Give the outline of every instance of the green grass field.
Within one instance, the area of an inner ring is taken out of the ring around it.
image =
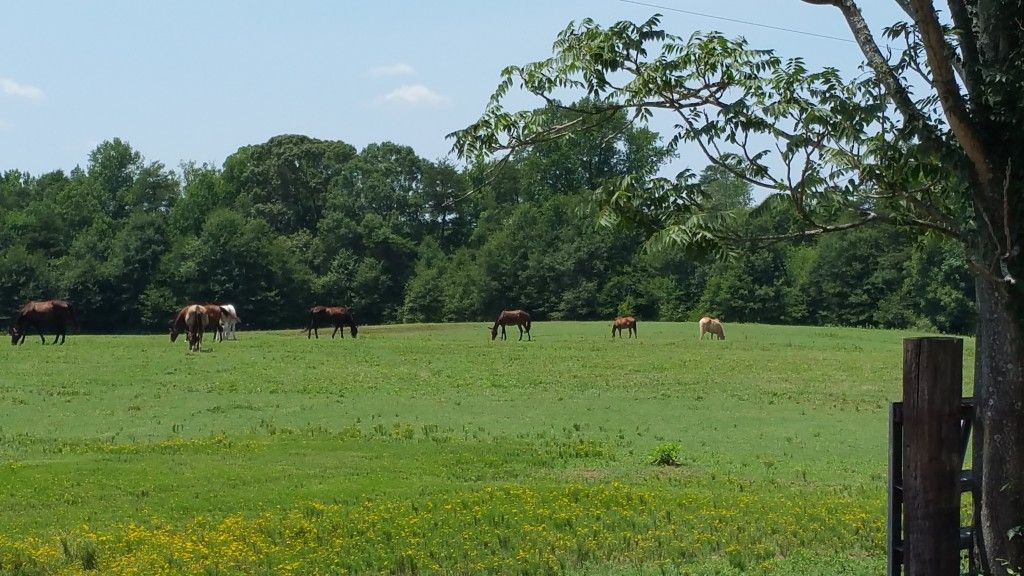
[[[207,343],[203,354],[188,354],[183,340],[172,345],[165,336],[70,336],[65,347],[40,346],[37,337],[18,347],[0,346],[0,574],[416,574],[878,574],[883,571],[888,402],[899,396],[904,333],[855,329],[726,325],[727,341],[697,341],[695,324],[639,323],[640,340],[611,340],[609,323],[539,322],[531,342],[490,341],[484,324],[366,326],[357,338],[308,340],[297,331],[240,333],[240,342]],[[679,466],[652,466],[653,452],[677,443]],[[972,366],[973,343],[965,343],[965,366]]]

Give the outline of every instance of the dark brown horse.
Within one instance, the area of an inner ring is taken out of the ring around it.
[[[505,326],[510,325],[515,325],[519,328],[520,334],[519,340],[521,341],[525,331],[528,340],[532,340],[530,335],[531,321],[529,314],[523,310],[518,309],[514,310],[503,310],[499,315],[493,326],[490,329],[493,341],[497,337],[498,327],[501,326],[501,332],[502,340],[507,340]]]
[[[223,341],[223,335],[221,323],[221,318],[227,315],[221,306],[214,304],[206,304],[202,305],[206,312],[208,321],[205,325],[205,330],[214,330],[214,342],[219,337]],[[173,343],[179,335],[183,333],[187,333],[186,316],[187,311],[192,304],[188,304],[180,309],[175,318],[170,325],[170,339]]]
[[[307,332],[307,338],[314,336],[318,339],[317,327],[329,323],[335,327],[331,337],[334,338],[337,333],[341,330],[341,338],[344,338],[344,333],[343,326],[350,326],[351,337],[355,338],[358,332],[356,324],[349,308],[343,306],[335,307],[318,306],[311,307],[309,318],[308,327],[303,331]]]
[[[43,344],[45,345],[44,328],[50,327],[57,333],[52,344],[63,344],[66,338],[66,332],[69,325],[73,327],[78,325],[71,305],[63,300],[46,300],[44,301],[30,301],[20,309],[16,318],[9,330],[13,345],[23,343],[30,327],[34,327],[38,331]]]
[[[626,329],[629,337],[631,338],[635,336],[637,337],[637,322],[634,316],[619,316],[614,319],[612,329],[612,337],[616,337],[616,331],[618,331],[618,335],[621,339],[621,330]]]

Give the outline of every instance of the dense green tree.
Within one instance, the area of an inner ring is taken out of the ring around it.
[[[122,295],[116,293],[117,287],[111,267],[106,264],[111,258],[112,239],[116,236],[116,227],[113,221],[105,217],[99,217],[88,227],[75,236],[67,254],[59,261],[60,277],[60,293],[68,298],[77,309],[79,321],[93,330],[109,331],[123,325],[116,324],[113,316],[117,314],[117,320],[123,320],[119,310],[108,306],[108,301],[113,298],[120,300]]]
[[[972,334],[976,329],[975,323],[976,315],[974,285],[965,265],[966,258],[961,244],[938,238],[921,238],[915,245],[906,266],[906,273],[899,299],[913,312],[906,324],[952,334]]]
[[[181,197],[176,201],[169,215],[171,228],[175,233],[198,235],[201,231],[208,215],[217,209],[233,206],[235,200],[221,174],[221,170],[207,164],[198,165],[190,162],[182,164],[183,184]]]
[[[165,218],[157,214],[136,213],[120,226],[110,244],[109,256],[101,269],[109,282],[106,292],[105,308],[110,311],[105,314],[103,320],[111,331],[123,326],[139,326],[142,312],[140,297],[152,283],[159,268],[159,263],[168,246]]]
[[[89,190],[99,202],[104,214],[115,220],[124,219],[133,211],[152,212],[167,212],[177,197],[179,186],[176,175],[158,162],[146,164],[141,154],[124,141],[116,138],[99,144],[90,154],[87,170]]]
[[[811,322],[828,325],[869,326],[893,327],[910,325],[911,313],[898,302],[894,302],[892,296],[899,296],[906,274],[906,268],[910,255],[906,237],[893,230],[874,227],[862,227],[842,236],[829,236],[822,238],[817,248],[817,257],[809,270],[805,287],[808,307],[815,312]]]
[[[22,245],[14,245],[0,251],[0,307],[0,318],[14,313],[26,300],[47,298],[56,293],[56,282],[47,259],[43,254],[31,251]]]
[[[442,320],[459,322],[483,319],[490,319],[492,314],[496,315],[498,311],[487,306],[488,294],[494,291],[494,281],[487,277],[474,252],[466,247],[456,252],[447,263],[443,288],[444,300],[442,306]]]
[[[421,210],[422,234],[435,238],[443,250],[452,251],[465,244],[471,234],[476,222],[475,197],[469,193],[469,183],[454,165],[446,162],[424,163],[421,186],[412,201]]]
[[[779,249],[762,249],[744,252],[731,259],[714,265],[708,273],[708,280],[698,306],[699,315],[710,314],[728,320],[741,319],[746,322],[778,323],[783,319],[785,311],[785,264]]]
[[[240,204],[250,216],[263,219],[278,233],[292,233],[300,229],[314,229],[322,216],[325,192],[343,168],[357,154],[353,146],[340,141],[326,141],[298,135],[277,136],[262,144],[243,147],[225,160],[223,177],[232,197],[237,197]]]
[[[414,272],[406,285],[404,299],[400,314],[401,321],[408,323],[439,322],[443,320],[445,296],[444,292],[445,278],[448,271],[446,259],[437,242],[433,238],[429,238],[421,244]]]

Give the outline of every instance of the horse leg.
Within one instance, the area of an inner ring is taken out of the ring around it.
[[[339,325],[335,323],[331,338],[334,339],[339,329]],[[342,334],[342,339],[343,337],[343,332]]]
[[[523,337],[524,330],[522,325],[517,325],[518,328],[520,333],[519,341],[521,341]]]

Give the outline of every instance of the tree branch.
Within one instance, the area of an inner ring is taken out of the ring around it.
[[[869,213],[860,219],[844,224],[829,226],[818,226],[812,229],[792,233],[773,235],[762,235],[747,237],[735,237],[735,241],[742,242],[758,243],[763,242],[775,242],[806,238],[817,236],[828,233],[838,232],[855,228],[862,226],[874,221],[879,220],[879,216],[874,213]]]
[[[879,48],[855,0],[801,0],[807,3],[817,5],[830,5],[839,9],[846,20],[857,43],[872,69],[908,125],[921,140],[935,147],[941,146],[941,139],[935,127],[922,113],[913,101],[907,88],[901,81]]]
[[[981,88],[983,80],[978,72],[980,60],[978,44],[971,17],[966,5],[962,0],[948,0],[951,17],[960,40],[960,51],[963,64],[956,62],[958,72],[964,83],[968,93],[976,104],[978,103],[976,96]]]
[[[972,163],[976,178],[982,183],[990,183],[993,175],[988,152],[980,136],[978,128],[971,117],[956,81],[943,32],[931,0],[909,0],[915,13],[915,21],[921,33],[929,65],[932,71],[935,88],[951,129]]]

